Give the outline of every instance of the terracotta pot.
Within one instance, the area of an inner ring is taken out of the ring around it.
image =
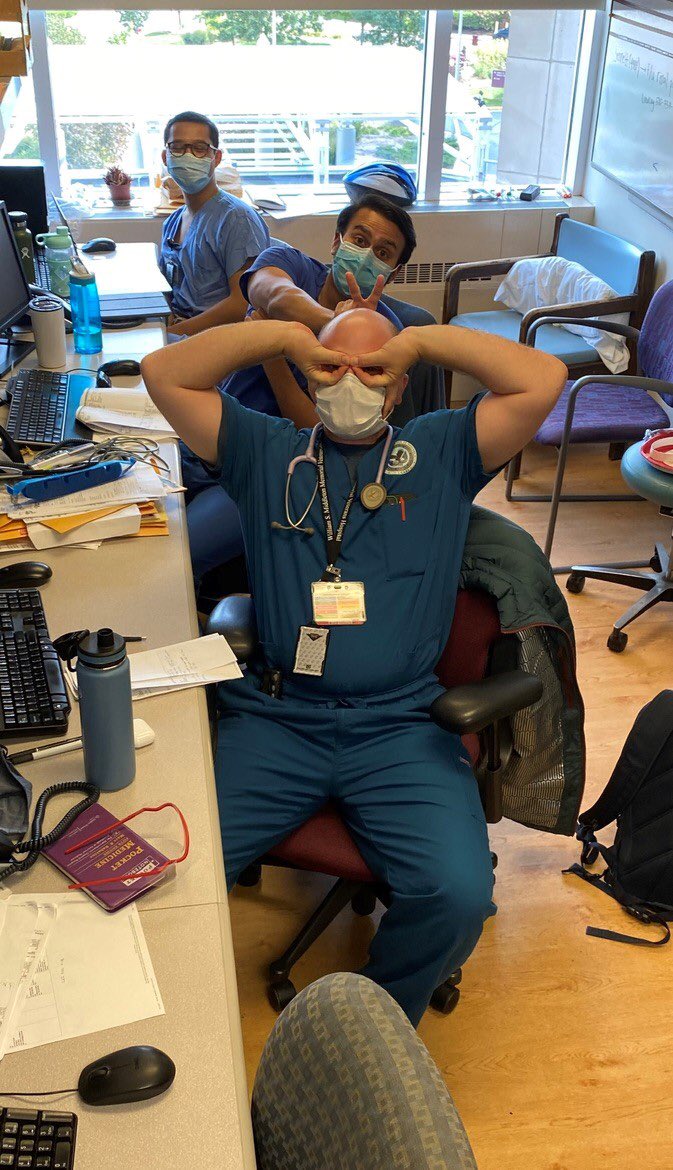
[[[131,181],[123,184],[109,184],[109,191],[113,204],[122,203],[128,203],[131,198]]]

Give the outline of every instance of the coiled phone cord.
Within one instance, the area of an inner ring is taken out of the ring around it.
[[[7,865],[0,869],[0,882],[15,873],[26,871],[34,865],[43,849],[55,843],[70,827],[79,815],[99,800],[100,790],[96,785],[83,781],[75,781],[56,784],[45,789],[38,798],[32,822],[30,839],[13,845],[12,854],[27,854],[22,860],[14,859]],[[58,824],[47,834],[42,834],[45,811],[51,797],[70,792],[83,792],[85,797],[66,813]]]

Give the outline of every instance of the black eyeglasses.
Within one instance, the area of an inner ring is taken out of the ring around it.
[[[166,147],[172,157],[183,157],[187,151],[195,157],[202,159],[207,157],[211,151],[216,151],[213,146],[204,142],[186,143],[178,142],[166,143]]]

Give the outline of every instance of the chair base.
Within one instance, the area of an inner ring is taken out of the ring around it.
[[[339,878],[284,953],[270,964],[268,970],[268,998],[275,1010],[281,1012],[296,996],[297,990],[290,977],[293,967],[350,902],[352,910],[359,916],[368,916],[373,913],[379,900],[387,906],[389,902],[389,892],[386,887]],[[450,1014],[457,1005],[460,997],[459,984],[462,978],[462,970],[458,969],[436,988],[431,1000],[431,1006],[443,1014]],[[241,872],[237,884],[246,887],[256,886],[261,879],[262,863],[254,863]],[[498,863],[497,855],[492,852],[491,859],[494,871]]]
[[[608,648],[617,653],[624,651],[629,637],[624,631],[625,627],[642,614],[660,602],[673,602],[673,544],[669,553],[661,542],[657,542],[654,555],[650,563],[653,571],[649,573],[637,573],[619,570],[615,567],[573,566],[565,586],[572,594],[581,592],[587,578],[618,584],[644,591],[644,596],[630,606],[615,623],[607,642]]]

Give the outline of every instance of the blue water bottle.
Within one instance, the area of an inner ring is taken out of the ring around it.
[[[124,639],[109,628],[103,628],[87,634],[79,641],[76,671],[80,708],[85,774],[87,781],[96,785],[103,791],[116,791],[129,785],[135,777],[135,759],[130,670]]]
[[[103,345],[100,303],[95,277],[83,265],[75,264],[70,273],[69,284],[75,349],[76,353],[86,355],[100,353]]]

